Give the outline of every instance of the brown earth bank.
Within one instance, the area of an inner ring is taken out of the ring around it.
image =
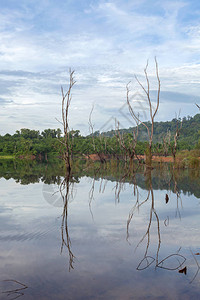
[[[36,156],[34,155],[19,155],[18,158],[21,159],[27,159],[32,160],[36,159]]]
[[[173,157],[171,156],[166,156],[168,157],[162,156],[152,156],[152,160],[154,161],[163,162],[173,162]]]
[[[152,157],[152,161],[159,162],[173,162],[173,156],[165,156],[153,155]],[[137,155],[138,159],[145,160],[145,156],[143,155]],[[181,159],[177,157],[176,156],[176,161],[180,161]],[[200,157],[197,158],[200,160]]]
[[[85,155],[85,158],[94,161],[108,160],[112,157],[111,155],[101,154],[92,154],[88,155]],[[173,157],[171,156],[166,157],[164,156],[152,156],[152,160],[154,161],[163,162],[173,162]],[[141,160],[144,160],[145,158],[145,156],[143,155],[137,155],[137,158]]]
[[[83,156],[87,159],[89,159],[93,161],[103,161],[101,160],[105,161],[110,159],[111,157],[111,155],[101,154],[91,154],[89,155],[85,155]]]
[[[101,154],[91,154],[89,155],[85,155],[85,158],[88,159],[89,159],[93,161],[97,161],[108,160],[112,157],[111,155]],[[173,157],[171,156],[159,156],[153,155],[152,157],[152,161],[159,162],[173,162]],[[145,155],[137,155],[137,159],[144,160],[145,160]],[[200,156],[198,159],[200,160]],[[178,157],[177,160],[179,160]]]
[[[104,162],[112,158],[114,156],[107,154],[91,154],[89,155],[84,155],[85,158],[92,161],[99,161]],[[21,155],[17,158],[21,159],[25,159],[32,160],[38,159],[41,161],[43,160],[48,161],[47,155],[44,156],[44,157],[40,154],[36,156],[34,155]],[[173,157],[171,156],[165,156],[153,155],[152,157],[152,161],[159,162],[173,162]],[[140,160],[145,160],[145,155],[137,155],[137,159],[135,156],[135,160],[139,159]],[[177,161],[180,161],[180,158],[176,158]],[[200,157],[197,158],[200,160]],[[118,158],[119,160],[119,157]]]
[[[31,155],[27,154],[29,155],[20,155],[16,158],[23,160],[36,160],[36,159],[40,161],[48,161],[48,157],[47,154],[43,155],[39,154],[37,155],[29,154]]]
[[[152,161],[161,162],[173,162],[173,157],[171,156],[165,156],[167,157],[163,156],[159,156],[153,155],[152,157]],[[145,159],[145,156],[143,155],[138,155],[137,157],[140,159]]]
[[[171,156],[166,156],[168,157],[162,156],[152,156],[152,160],[154,161],[161,162],[173,162],[173,157]],[[177,157],[176,158],[177,161],[181,161],[181,158]],[[199,159],[200,161],[200,157],[196,157]]]

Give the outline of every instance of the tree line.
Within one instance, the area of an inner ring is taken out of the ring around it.
[[[194,149],[200,138],[200,114],[197,114],[193,117],[189,116],[177,119],[175,118],[170,121],[164,121],[154,123],[154,130],[153,143],[162,143],[164,138],[168,135],[172,139],[176,131],[177,121],[179,125],[182,123],[182,127],[180,132],[179,141],[179,149]],[[140,123],[138,133],[138,141],[145,142],[147,139],[147,134],[146,130],[142,124]],[[99,131],[95,131],[94,136],[103,135],[107,137],[111,137],[115,134],[115,130],[105,132],[101,133]],[[127,129],[119,129],[121,134],[125,134],[132,133],[135,129],[135,127],[131,127]],[[151,122],[144,122],[149,128]]]
[[[24,128],[16,131],[15,134],[11,135],[7,133],[3,136],[0,135],[0,155],[13,155],[17,157],[33,155],[42,158],[55,157],[59,157],[65,145],[63,144],[64,138],[60,129],[46,129],[42,131]],[[71,130],[68,134],[69,152],[71,156],[75,156],[88,155],[94,153],[101,153],[114,156],[125,155],[125,149],[127,149],[134,143],[134,133],[133,128],[119,130],[118,136],[115,131],[106,132],[102,133],[96,132],[92,135],[84,136],[81,135],[79,130]],[[155,122],[154,127],[154,135],[152,147],[152,153],[158,155],[171,155],[174,143],[173,136],[175,132],[177,122],[182,122],[182,126],[177,144],[177,150],[185,150],[200,149],[200,113],[192,117],[183,118],[182,121],[174,119],[170,122]],[[138,155],[144,155],[148,142],[147,138],[144,140],[145,127],[139,124],[138,129],[138,139],[135,148],[135,153]],[[122,148],[122,140],[124,146]]]

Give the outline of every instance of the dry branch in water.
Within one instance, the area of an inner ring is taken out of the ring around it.
[[[150,116],[151,126],[150,128],[144,123],[136,113],[130,102],[129,97],[129,91],[130,93],[129,87],[129,83],[127,84],[126,89],[127,93],[126,94],[126,98],[129,110],[130,113],[133,119],[139,123],[141,123],[147,130],[149,141],[149,146],[146,152],[146,163],[147,167],[151,167],[152,155],[152,144],[154,128],[154,120],[156,115],[158,111],[160,100],[160,89],[161,85],[159,76],[157,60],[155,56],[156,74],[158,84],[157,93],[157,102],[155,110],[153,111],[152,105],[152,101],[150,97],[150,84],[148,75],[147,71],[148,65],[148,60],[144,71],[145,77],[146,79],[147,87],[144,87],[144,86],[140,81],[136,75],[135,74],[135,78],[138,83],[144,92],[147,98],[147,102],[148,102]]]
[[[72,93],[72,88],[76,82],[74,79],[74,72],[76,71],[71,71],[71,68],[69,71],[69,86],[67,92],[64,92],[64,90],[62,86],[61,85],[62,101],[62,123],[64,131],[64,143],[63,158],[65,162],[67,170],[69,173],[71,171],[70,152],[70,145],[69,126],[68,119],[69,111],[69,107],[71,102],[72,96],[71,91]]]
[[[180,123],[179,121],[176,117],[176,131],[174,135],[174,145],[171,146],[171,149],[173,157],[174,166],[175,168],[176,157],[177,147],[177,143],[180,133],[181,128],[182,130],[182,120]]]
[[[74,136],[70,137],[69,122],[69,108],[72,98],[72,88],[76,82],[74,79],[74,72],[76,71],[69,69],[69,85],[66,93],[61,85],[62,101],[62,122],[60,122],[63,126],[64,134],[64,138],[61,142],[63,147],[62,153],[62,157],[65,163],[66,169],[66,173],[64,178],[60,186],[60,191],[63,201],[63,211],[62,215],[61,234],[62,241],[61,250],[61,254],[65,245],[68,250],[69,258],[69,270],[74,268],[73,267],[75,257],[71,249],[71,242],[69,234],[68,225],[68,206],[70,193],[70,189],[71,169],[71,161],[70,152],[72,156],[72,147],[73,137]],[[71,193],[73,195],[73,188]]]
[[[125,141],[123,133],[121,135],[119,128],[119,122],[116,123],[115,128],[115,135],[119,145],[123,151],[124,153],[123,158],[125,162],[125,166],[126,166],[127,160],[127,156],[129,159],[129,168],[132,169],[133,169],[133,160],[135,156],[138,160],[139,161],[138,157],[136,153],[137,140],[138,136],[138,128],[139,122],[136,120],[135,119],[136,125],[136,129],[133,130],[133,139],[129,141]]]
[[[20,298],[18,297],[24,296],[24,292],[22,292],[28,288],[28,286],[16,280],[10,279],[7,280],[3,280],[4,282],[15,283],[18,285],[18,288],[14,289],[10,289],[6,291],[3,291],[2,294],[7,294],[7,297],[11,296],[12,297],[14,298],[8,298],[13,300],[18,298]]]
[[[73,196],[73,185],[71,188],[71,194],[70,191],[70,184],[71,186],[70,179],[71,179],[70,174],[68,171],[60,186],[60,191],[63,201],[63,211],[62,215],[61,234],[62,242],[61,249],[61,253],[63,252],[63,248],[64,246],[67,248],[69,256],[69,271],[72,269],[74,269],[73,264],[74,266],[74,261],[75,257],[72,251],[71,246],[71,241],[69,233],[68,222],[68,209],[69,199],[70,195]]]

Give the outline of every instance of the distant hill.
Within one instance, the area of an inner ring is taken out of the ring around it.
[[[192,146],[193,146],[197,143],[200,138],[200,114],[197,114],[193,117],[184,117],[182,120],[182,128],[180,132],[179,141],[180,142],[188,144]],[[172,121],[160,122],[155,122],[154,125],[154,131],[153,142],[155,143],[159,142],[158,143],[162,142],[164,136],[165,137],[168,131],[171,135],[171,140],[173,140],[173,135],[175,134],[176,130],[177,123],[177,119],[173,119]],[[146,128],[141,124],[140,124],[138,128],[139,130],[138,141],[148,141],[148,136]],[[121,129],[119,130],[121,134],[129,133],[133,133],[135,129],[135,127],[131,127],[127,129]],[[101,135],[108,136],[106,137],[111,137],[115,135],[115,130],[110,131],[101,133]],[[145,122],[145,124],[149,127],[151,126],[150,122]],[[99,132],[95,132],[95,136],[99,135]],[[181,119],[179,119],[178,122],[181,123]]]

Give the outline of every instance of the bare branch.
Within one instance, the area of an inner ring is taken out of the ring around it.
[[[149,111],[151,123],[151,128],[150,128],[143,122],[141,120],[136,114],[134,111],[134,109],[131,105],[129,99],[129,90],[130,92],[128,85],[126,87],[127,93],[127,102],[129,109],[129,111],[133,119],[136,120],[144,126],[147,130],[148,135],[149,139],[149,148],[147,152],[146,161],[146,165],[151,168],[152,154],[152,145],[154,126],[154,119],[158,111],[160,100],[160,85],[161,87],[158,69],[158,65],[156,57],[155,58],[156,72],[157,82],[158,80],[157,97],[157,102],[155,111],[153,112],[152,106],[152,102],[150,96],[150,84],[148,75],[147,71],[148,65],[148,60],[144,71],[145,77],[146,79],[147,87],[146,89],[135,74],[135,78],[137,82],[143,90],[147,97],[147,99],[149,107]]]
[[[94,136],[94,125],[92,123],[92,115],[94,108],[94,103],[93,105],[89,115],[89,122],[88,120],[90,135],[91,133],[92,137],[94,152],[96,150]]]
[[[196,105],[200,110],[200,107],[197,103]]]
[[[72,99],[71,90],[72,92],[72,88],[76,82],[74,79],[74,72],[76,71],[72,71],[73,70],[69,69],[69,86],[66,93],[64,90],[62,86],[61,85],[62,104],[62,122],[58,121],[63,125],[64,133],[64,147],[65,145],[62,155],[64,160],[66,164],[67,169],[70,173],[71,168],[70,163],[70,150],[72,150],[72,145],[70,146],[69,124],[68,122],[69,108]]]
[[[130,82],[126,85],[127,94],[127,98],[126,98],[129,110],[130,113],[133,119],[139,123],[143,124],[142,125],[146,127],[148,134],[149,138],[150,136],[150,132],[148,126],[143,122],[141,120],[139,117],[139,116],[136,115],[130,103],[129,99],[129,95],[130,89],[129,91],[129,86],[128,86]]]
[[[153,118],[154,118],[158,110],[160,101],[160,89],[161,85],[159,75],[158,69],[158,65],[156,57],[155,56],[156,70],[156,74],[158,82],[158,86],[157,99],[157,104],[156,109],[154,113]]]

